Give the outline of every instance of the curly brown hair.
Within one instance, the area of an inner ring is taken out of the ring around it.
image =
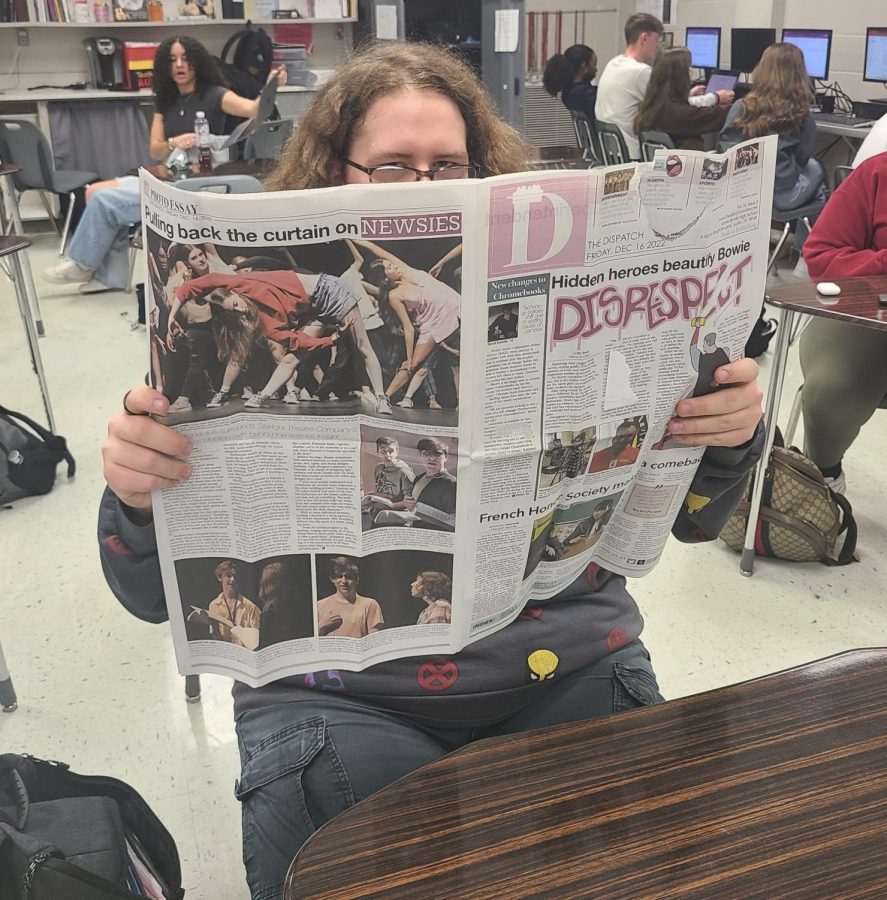
[[[195,93],[199,96],[203,95],[207,87],[214,85],[229,87],[219,66],[206,48],[199,41],[187,35],[175,35],[166,39],[158,46],[154,56],[153,71],[153,87],[156,111],[164,116],[179,100],[180,93],[171,73],[171,51],[174,44],[179,43],[185,52],[188,63],[194,71],[196,80]]]
[[[279,163],[264,182],[269,191],[325,187],[331,185],[331,171],[348,153],[354,135],[372,104],[381,97],[406,89],[434,92],[450,99],[457,105],[466,124],[469,161],[480,166],[484,176],[524,171],[528,166],[528,150],[519,134],[499,116],[490,98],[470,67],[458,56],[440,47],[416,42],[392,42],[366,46],[357,51],[324,85],[283,150]]]
[[[752,73],[752,91],[742,100],[743,110],[733,124],[751,138],[776,134],[785,134],[795,131],[809,112],[814,99],[802,52],[797,46],[786,43],[776,43],[767,48]]]
[[[452,586],[451,579],[443,573],[432,571],[419,572],[417,577],[421,580],[423,597],[434,600],[440,600],[451,601],[452,593]]]

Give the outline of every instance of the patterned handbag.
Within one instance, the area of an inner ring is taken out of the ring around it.
[[[827,486],[819,469],[809,458],[795,448],[785,448],[778,430],[765,473],[761,504],[755,535],[755,550],[757,555],[795,561],[819,561],[827,565],[845,565],[854,560],[857,536],[857,528],[850,504],[843,496],[835,493]],[[722,531],[721,538],[733,549],[741,553],[743,549],[753,484],[750,480],[747,494]],[[835,555],[835,548],[842,534],[844,538],[839,554]]]

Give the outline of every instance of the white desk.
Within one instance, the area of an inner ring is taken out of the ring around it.
[[[848,156],[848,164],[852,162],[861,144],[869,134],[875,123],[873,122],[864,127],[853,127],[844,124],[819,121],[814,113],[818,133],[830,136],[834,138],[827,146],[817,151],[816,156],[821,160],[833,147],[842,142],[846,145]]]

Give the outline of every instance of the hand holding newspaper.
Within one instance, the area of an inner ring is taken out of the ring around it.
[[[149,265],[152,383],[173,400],[167,421],[193,440],[193,477],[154,496],[154,513],[164,584],[180,669],[222,673],[254,685],[320,669],[359,669],[387,659],[429,652],[451,653],[513,621],[528,601],[555,596],[591,563],[627,576],[642,576],[656,564],[679,510],[704,506],[708,498],[687,494],[705,447],[688,445],[668,430],[678,401],[719,390],[714,372],[741,357],[764,294],[776,140],[764,137],[719,154],[659,152],[652,163],[580,171],[532,172],[477,181],[325,189],[245,197],[184,193],[143,173],[144,226]],[[221,609],[226,628],[191,612]]]

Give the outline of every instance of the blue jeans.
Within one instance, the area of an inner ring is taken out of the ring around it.
[[[540,698],[510,718],[482,728],[433,728],[416,724],[408,718],[340,695],[320,694],[318,699],[279,704],[245,713],[236,723],[243,770],[235,792],[242,805],[243,853],[247,879],[253,900],[276,900],[281,897],[286,871],[299,848],[318,827],[364,798],[401,777],[474,740],[582,720],[662,701],[646,649],[638,641],[621,649],[592,666],[541,688]]]
[[[129,250],[128,227],[141,221],[141,208],[138,181],[132,187],[132,180],[127,179],[123,186],[105,188],[96,192],[86,206],[67,250],[67,256],[83,268],[94,271],[94,279],[108,287],[121,288],[126,285],[128,270],[128,254]]]

